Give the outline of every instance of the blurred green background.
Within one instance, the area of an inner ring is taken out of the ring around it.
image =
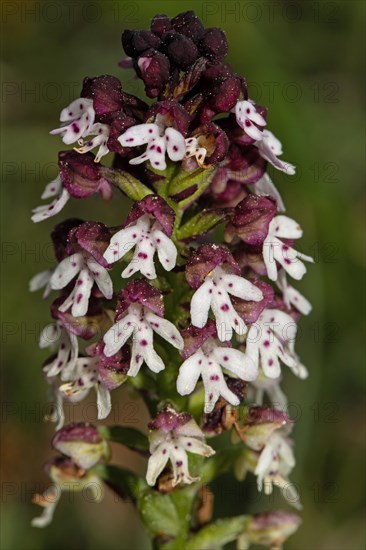
[[[52,455],[50,440],[54,426],[41,422],[48,401],[40,367],[46,355],[37,348],[38,331],[48,322],[48,311],[39,294],[28,294],[27,285],[32,275],[52,265],[53,258],[48,236],[55,222],[72,215],[118,224],[125,209],[123,199],[107,205],[94,198],[81,202],[72,199],[60,216],[37,225],[30,221],[30,208],[42,203],[39,197],[46,183],[56,175],[56,158],[62,142],[47,133],[58,124],[59,111],[79,94],[82,78],[107,73],[120,77],[127,92],[143,93],[141,84],[116,65],[123,56],[119,38],[123,28],[145,28],[154,14],[161,12],[171,15],[194,8],[207,26],[220,26],[226,30],[230,45],[229,63],[247,78],[252,98],[269,107],[269,128],[284,142],[284,159],[299,166],[297,175],[289,179],[278,173],[273,176],[286,202],[288,214],[298,220],[306,231],[298,248],[315,256],[316,262],[298,288],[314,303],[312,315],[302,321],[297,348],[311,375],[304,383],[286,374],[285,386],[291,401],[289,413],[297,420],[295,431],[297,466],[292,478],[298,485],[304,505],[302,526],[286,545],[292,550],[361,550],[366,547],[364,527],[364,369],[363,282],[364,174],[364,120],[362,112],[365,6],[362,1],[273,1],[223,2],[129,1],[41,2],[2,1],[2,178],[2,346],[3,360],[2,411],[2,497],[1,548],[5,550],[58,549],[143,549],[149,546],[130,504],[119,502],[109,493],[101,505],[86,502],[79,495],[71,502],[64,496],[51,526],[44,530],[32,529],[28,524],[39,508],[30,503],[32,492],[42,490],[48,483],[41,464]],[[262,510],[274,506],[287,507],[279,495],[257,499],[250,490],[254,483],[238,486],[227,477],[222,480],[216,504],[216,515],[228,515]],[[144,425],[147,413],[122,390],[113,394],[117,417],[108,420]],[[126,451],[115,450],[115,460],[142,471],[145,466]],[[95,420],[95,410],[91,405],[88,420]]]

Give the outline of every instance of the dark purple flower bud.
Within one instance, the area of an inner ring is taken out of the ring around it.
[[[199,49],[202,55],[206,57],[211,61],[215,62],[220,61],[227,55],[228,49],[228,44],[225,32],[218,28],[210,28],[206,29],[202,38],[199,43]]]
[[[148,97],[154,98],[160,95],[169,79],[170,73],[170,63],[168,57],[162,53],[153,49],[149,49],[143,53],[143,55],[138,58],[136,62],[136,71],[138,75],[145,83],[145,90]]]
[[[98,192],[106,199],[110,199],[112,195],[112,190],[110,185],[101,174],[101,166],[94,162],[95,158],[93,154],[89,152],[82,154],[72,150],[59,152],[59,161],[60,177],[64,188],[75,198],[84,198],[92,195]]]
[[[176,32],[182,35],[184,35],[196,42],[200,40],[204,33],[204,26],[199,18],[194,11],[189,11],[176,15],[171,21],[171,23]]]
[[[52,445],[54,449],[66,456],[70,457],[76,465],[86,470],[89,469],[101,460],[108,457],[109,453],[109,449],[107,443],[101,436],[97,428],[90,424],[80,422],[69,424],[65,426],[56,432],[52,440]]]
[[[269,423],[273,423],[280,427],[286,425],[291,425],[294,423],[291,419],[286,413],[281,410],[265,406],[254,406],[249,409],[248,413],[245,417],[245,425],[249,426]]]
[[[163,318],[164,314],[164,306],[163,297],[161,291],[147,283],[144,279],[137,279],[129,282],[125,288],[119,293],[117,302],[115,320],[118,321],[130,305],[134,303],[138,303],[154,312],[156,314]]]
[[[231,176],[231,179],[239,181],[242,185],[251,185],[259,181],[265,172],[266,166],[266,161],[261,157],[257,148],[252,146],[248,147],[241,147],[233,143],[230,148],[229,154],[226,166],[228,169]]]
[[[225,239],[229,242],[235,237],[237,237],[247,244],[253,246],[261,246],[267,235],[270,222],[277,213],[277,205],[274,198],[267,196],[262,196],[251,194],[238,204],[234,210],[231,221],[227,226],[225,230]]]
[[[240,182],[231,179],[231,174],[229,169],[225,167],[219,167],[215,173],[210,186],[210,194],[214,201],[213,204],[217,207],[234,207],[247,196],[247,192]]]
[[[181,331],[182,336],[184,341],[184,349],[182,352],[182,356],[185,360],[198,350],[204,343],[209,337],[217,338],[217,332],[215,322],[211,319],[209,319],[204,328],[199,328],[191,325]]]
[[[246,91],[243,79],[237,75],[232,73],[230,69],[224,65],[217,65],[207,69],[203,75],[202,80],[202,88],[205,95],[204,107],[201,113],[200,118],[202,123],[206,123],[210,121],[215,114],[223,112],[228,113],[234,108],[241,94],[245,95]]]
[[[73,218],[57,224],[51,234],[51,238],[53,242],[56,257],[59,263],[66,257],[68,256],[67,250],[68,242],[68,235],[71,230],[79,226],[83,223],[83,220],[77,218]]]
[[[166,54],[171,62],[177,66],[182,69],[186,69],[193,65],[199,55],[198,50],[192,39],[180,34],[173,34],[175,35],[170,35],[168,40],[165,40],[165,48]]]
[[[116,77],[109,75],[105,75],[97,77],[88,77],[84,78],[81,96],[93,100],[93,106],[95,113],[99,116],[109,114],[116,111],[120,111],[123,106],[123,95],[121,83]]]
[[[58,309],[63,303],[68,293],[66,295],[62,295],[55,300],[51,306],[51,314],[54,319],[61,321],[62,324],[68,331],[85,340],[89,340],[97,336],[101,336],[111,327],[113,319],[113,311],[108,311],[101,307],[100,301],[94,298],[90,299],[87,313],[85,316],[73,317],[70,312],[62,312]]]
[[[186,412],[178,413],[172,408],[168,406],[158,412],[155,418],[148,424],[149,430],[159,430],[165,433],[175,431],[186,424],[191,420],[192,420],[192,416]]]
[[[197,289],[202,284],[204,280],[211,272],[215,268],[224,264],[229,268],[231,273],[238,275],[240,275],[240,268],[230,252],[225,246],[221,246],[214,244],[206,244],[201,246],[191,254],[186,266],[186,280],[193,289]]]
[[[163,117],[166,126],[175,128],[177,130],[184,136],[186,136],[190,121],[189,113],[176,101],[172,100],[166,100],[153,104],[146,116],[146,122],[154,122],[157,115]]]
[[[138,219],[145,214],[148,214],[154,217],[160,224],[164,232],[170,237],[172,233],[175,219],[175,214],[172,208],[159,196],[150,194],[140,201],[135,202],[130,213],[127,218],[122,227],[126,227]]]
[[[71,230],[69,234],[69,241],[68,252],[70,255],[81,250],[88,252],[99,264],[106,268],[110,267],[104,258],[103,255],[109,244],[112,235],[108,228],[101,222],[97,222],[87,221],[76,228]]]
[[[160,38],[164,33],[172,29],[171,24],[171,23],[167,15],[163,14],[159,14],[155,16],[154,16],[151,22],[151,32],[156,35]]]
[[[161,42],[159,38],[153,33],[148,31],[129,30],[125,29],[122,35],[122,45],[126,54],[130,57],[135,58],[137,57],[150,48],[159,49]]]
[[[87,347],[86,351],[89,356],[99,356],[98,371],[102,381],[102,382],[108,391],[114,390],[127,380],[127,375],[130,365],[131,356],[130,347],[126,345],[121,348],[117,353],[109,357],[104,354],[104,349],[105,345],[102,339],[97,344],[93,344]]]
[[[241,317],[245,322],[247,324],[251,324],[256,322],[259,316],[264,309],[268,308],[273,301],[274,295],[274,291],[272,286],[262,280],[261,279],[250,281],[262,291],[263,295],[263,299],[259,302],[242,300],[239,298],[233,296],[231,300],[234,308]]]

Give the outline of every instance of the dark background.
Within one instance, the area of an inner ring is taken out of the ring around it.
[[[118,501],[108,492],[103,504],[88,503],[81,495],[63,497],[51,526],[43,531],[29,527],[30,520],[40,510],[30,502],[32,492],[42,490],[48,483],[41,464],[53,454],[49,444],[54,427],[41,421],[47,409],[46,385],[41,375],[41,365],[47,354],[37,348],[38,332],[49,321],[48,310],[39,293],[30,295],[26,287],[31,276],[54,263],[48,236],[55,222],[74,215],[111,224],[120,223],[126,207],[122,198],[107,205],[93,198],[80,202],[73,199],[57,218],[35,225],[30,220],[30,209],[42,203],[39,197],[46,183],[56,175],[56,154],[62,147],[60,139],[47,134],[58,125],[58,112],[79,94],[83,77],[109,73],[121,78],[127,91],[137,94],[144,92],[141,84],[116,65],[121,56],[120,35],[123,28],[145,28],[154,14],[162,11],[170,15],[194,8],[207,26],[222,26],[227,32],[230,46],[229,63],[247,78],[251,97],[269,107],[269,128],[284,142],[284,159],[297,165],[297,175],[288,178],[277,172],[274,179],[283,195],[289,215],[299,221],[305,231],[299,249],[314,256],[316,261],[298,287],[314,304],[312,315],[302,321],[297,347],[311,375],[304,383],[287,374],[285,386],[291,400],[289,412],[297,421],[295,432],[297,466],[292,478],[298,485],[304,505],[302,526],[286,547],[295,550],[361,550],[366,547],[363,521],[364,471],[364,359],[363,292],[364,163],[363,74],[365,9],[362,1],[286,1],[204,2],[148,1],[32,2],[2,1],[2,162],[2,351],[4,355],[2,409],[2,501],[1,546],[4,550],[59,549],[143,549],[149,546],[131,506]],[[287,508],[277,491],[275,499],[254,498],[252,477],[246,485],[238,485],[224,478],[216,506],[217,515],[239,514],[275,506]],[[114,393],[115,414],[109,421],[144,426],[147,412],[122,389]],[[126,451],[115,450],[114,460],[143,472],[145,466]],[[95,408],[69,409],[72,419],[95,420]]]

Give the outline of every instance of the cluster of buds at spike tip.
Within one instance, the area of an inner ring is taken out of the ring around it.
[[[269,112],[250,97],[245,79],[224,62],[229,47],[223,29],[206,27],[192,10],[171,18],[163,14],[154,17],[149,30],[124,30],[121,43],[127,57],[119,66],[132,69],[144,83],[148,103],[124,91],[118,78],[108,75],[85,78],[79,96],[60,112],[60,126],[50,132],[72,148],[59,152],[57,176],[47,185],[41,197],[49,202],[34,209],[32,219],[35,223],[55,216],[73,200],[92,197],[111,201],[114,191],[126,195],[116,208],[116,224],[110,228],[101,221],[72,218],[57,224],[51,235],[56,261],[31,279],[30,291],[43,290],[43,299],[53,294],[51,308],[53,323],[42,329],[40,348],[51,348],[52,354],[44,363],[43,372],[54,398],[54,411],[49,418],[57,423],[53,446],[63,455],[49,463],[48,470],[58,488],[64,489],[63,480],[81,483],[98,479],[94,467],[108,456],[107,445],[95,427],[80,424],[64,427],[64,402],[78,403],[95,390],[99,419],[107,418],[112,410],[111,392],[124,383],[142,397],[153,418],[148,425],[150,445],[145,491],[174,492],[182,484],[200,483],[190,453],[201,455],[201,461],[221,452],[220,445],[207,446],[203,434],[213,439],[231,429],[234,459],[239,477],[249,470],[257,476],[258,489],[269,493],[276,484],[290,502],[299,508],[299,497],[287,478],[296,462],[289,434],[293,424],[285,413],[288,399],[281,386],[288,367],[301,380],[308,374],[294,348],[299,320],[311,311],[311,303],[291,283],[302,279],[312,258],[300,252],[294,242],[304,234],[298,223],[285,214],[285,203],[268,173],[268,167],[293,176],[296,167],[282,159],[283,147],[269,128]],[[251,543],[280,544],[298,525],[292,514],[278,513],[253,517],[240,539],[241,548]],[[41,527],[50,521],[58,497],[52,488],[37,499],[45,513],[33,523]],[[140,433],[138,447],[148,456],[147,436]],[[273,408],[263,407],[268,400]]]

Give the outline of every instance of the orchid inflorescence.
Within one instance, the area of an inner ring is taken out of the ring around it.
[[[32,218],[35,223],[58,215],[71,198],[82,199],[98,193],[106,200],[111,200],[114,188],[123,193],[131,212],[115,227],[74,218],[57,224],[51,235],[56,257],[55,267],[33,277],[30,290],[44,289],[45,299],[53,291],[60,292],[50,307],[54,322],[42,331],[40,345],[56,352],[44,363],[43,372],[54,397],[54,411],[50,418],[58,424],[52,445],[60,454],[46,466],[54,484],[34,500],[45,509],[32,525],[45,526],[51,521],[56,502],[70,482],[81,491],[91,480],[100,488],[103,482],[134,500],[149,535],[161,549],[175,541],[175,548],[209,548],[214,535],[216,547],[236,539],[241,549],[255,542],[278,547],[297,528],[300,518],[289,512],[272,512],[255,516],[245,515],[220,520],[221,530],[217,532],[208,509],[205,520],[197,513],[206,484],[231,467],[239,480],[249,471],[256,475],[258,488],[268,494],[277,485],[293,507],[301,508],[299,495],[288,477],[295,463],[290,433],[293,423],[286,412],[287,399],[280,386],[284,364],[300,379],[308,375],[294,348],[298,320],[311,311],[311,305],[287,279],[301,280],[312,258],[295,250],[292,243],[303,235],[299,224],[284,214],[284,203],[267,171],[269,165],[292,176],[295,166],[280,159],[283,146],[267,127],[267,109],[250,99],[245,80],[224,63],[228,42],[222,29],[205,27],[191,10],[170,19],[162,14],[153,18],[150,31],[125,30],[121,39],[127,58],[119,62],[122,68],[133,68],[144,84],[150,105],[123,90],[120,81],[114,76],[85,77],[80,96],[60,112],[60,127],[50,132],[75,148],[59,152],[59,175],[47,185],[42,197],[53,201],[35,209]],[[144,401],[151,416],[147,436],[140,430],[118,426],[93,426],[82,422],[64,425],[63,403],[81,401],[93,389],[96,393],[99,419],[108,418],[112,408],[110,392],[123,384]],[[129,470],[109,465],[109,441],[116,441],[148,458],[146,481]],[[165,517],[167,508],[176,510],[176,527],[172,530]],[[231,443],[223,448],[219,441],[225,432],[231,432]],[[110,272],[121,273],[121,282],[113,283]],[[115,154],[112,163],[102,164],[110,153]]]

